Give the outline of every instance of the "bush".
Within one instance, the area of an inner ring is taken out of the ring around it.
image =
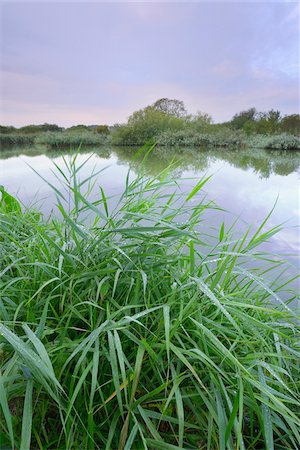
[[[284,117],[281,122],[280,127],[282,131],[283,132],[299,136],[300,134],[300,115],[298,114],[292,114],[294,115],[289,115]]]
[[[141,110],[134,112],[130,117],[127,125],[123,125],[117,128],[113,134],[113,142],[117,145],[122,145],[126,146],[131,145],[141,145],[145,142],[157,136],[164,131],[168,130],[174,132],[187,126],[186,121],[173,115],[167,114],[150,106],[149,106]]]
[[[169,146],[183,146],[218,147],[222,147],[226,148],[231,147],[242,148],[245,144],[245,138],[243,134],[238,132],[234,132],[229,130],[224,130],[220,133],[200,133],[195,131],[191,129],[187,129],[174,132],[167,131],[158,135],[157,140],[158,145]]]
[[[109,134],[109,129],[108,125],[98,125],[95,130],[97,133],[102,134]]]
[[[258,135],[251,138],[248,145],[254,147],[259,148],[279,150],[300,150],[300,137],[298,137],[282,133],[278,135],[268,136]]]
[[[66,129],[66,132],[93,132],[93,130],[88,126],[81,124],[77,125],[75,125],[70,127]]]
[[[0,126],[0,135],[3,134],[11,134],[17,131],[18,130],[14,127],[12,126]]]
[[[37,134],[48,131],[62,131],[62,128],[55,124],[50,124],[44,123],[46,124],[38,125],[30,125],[22,127],[16,130],[18,133],[23,134]]]

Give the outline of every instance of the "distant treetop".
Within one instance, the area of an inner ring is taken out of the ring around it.
[[[187,115],[187,111],[183,102],[179,100],[175,99],[162,98],[158,100],[152,105],[154,109],[169,115],[179,118],[185,117]]]

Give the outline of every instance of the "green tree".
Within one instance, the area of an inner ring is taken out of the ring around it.
[[[39,127],[41,131],[49,131],[58,132],[63,131],[63,127],[60,127],[56,124],[51,124],[45,123],[42,125],[37,126]]]
[[[7,134],[14,133],[16,130],[16,128],[12,126],[6,126],[0,125],[0,134]]]
[[[28,125],[23,127],[22,127],[18,129],[18,133],[25,134],[33,134],[41,132],[41,130],[38,125]]]
[[[256,132],[257,132],[257,122],[253,120],[249,120],[245,122],[242,129],[247,135],[250,135]]]
[[[55,124],[51,124],[45,123],[46,124],[38,125],[33,125],[33,124],[22,127],[18,129],[18,132],[22,134],[34,134],[43,132],[48,131],[61,131],[64,129]]]
[[[183,102],[179,100],[175,99],[162,98],[158,100],[152,105],[153,109],[171,116],[173,116],[177,118],[182,118],[186,116],[187,115],[187,111]]]
[[[280,130],[284,132],[296,135],[300,135],[300,115],[298,114],[291,114],[293,115],[288,115],[282,118],[280,125]]]
[[[78,132],[87,131],[91,131],[89,127],[85,125],[81,124],[76,125],[72,126],[71,127],[67,129],[67,131],[72,132]]]
[[[234,115],[230,123],[230,126],[235,129],[243,129],[244,125],[248,122],[250,121],[254,122],[256,120],[257,112],[256,108],[253,107],[247,110],[243,111],[242,111]]]
[[[96,128],[96,132],[100,134],[109,134],[109,129],[108,125],[98,125]]]
[[[280,111],[271,109],[270,111],[266,112],[262,112],[258,114],[257,125],[257,132],[261,134],[273,134],[279,131],[279,127],[281,119],[281,115]]]
[[[184,128],[187,126],[186,121],[174,115],[163,112],[151,105],[134,112],[128,119],[128,123],[117,128],[113,134],[113,139],[115,143],[126,145],[137,145],[144,144],[148,139],[155,138],[162,132],[168,130],[176,131]]]
[[[186,117],[186,120],[190,127],[198,131],[207,130],[213,122],[212,118],[209,114],[198,111],[195,115],[190,115]]]

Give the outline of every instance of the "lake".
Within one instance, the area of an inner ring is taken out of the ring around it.
[[[299,222],[300,212],[298,182],[300,163],[300,152],[294,152],[251,150],[238,150],[232,151],[221,149],[211,150],[155,148],[142,166],[134,157],[138,149],[130,148],[91,148],[78,154],[78,163],[82,163],[86,158],[90,158],[82,170],[82,177],[88,176],[92,171],[107,168],[100,173],[97,180],[107,195],[118,194],[123,190],[129,167],[131,165],[133,175],[142,170],[149,175],[156,175],[173,161],[175,165],[174,174],[178,179],[183,190],[189,190],[201,176],[213,175],[203,189],[208,198],[224,209],[208,216],[211,225],[218,228],[223,220],[228,227],[235,219],[239,219],[236,228],[240,233],[250,224],[256,229],[277,201],[275,208],[267,224],[267,228],[284,223],[284,229],[265,245],[265,249],[285,256],[295,264],[300,249],[299,236]],[[52,183],[57,185],[57,180],[53,172],[54,164],[63,165],[63,157],[68,157],[71,152],[64,150],[48,150],[43,147],[35,148],[10,148],[0,150],[0,181],[11,194],[17,196],[24,205],[34,205],[39,207],[45,214],[49,214],[55,204],[55,196],[49,187],[37,173]]]

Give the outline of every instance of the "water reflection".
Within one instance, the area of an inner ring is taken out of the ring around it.
[[[144,161],[141,156],[138,160],[133,160],[136,150],[131,148],[118,148],[114,150],[118,157],[119,161],[130,164],[138,170],[142,168],[150,175],[155,175],[162,171],[172,162],[182,172],[186,170],[206,171],[212,163],[218,160],[227,162],[234,167],[246,170],[251,169],[262,178],[269,178],[271,174],[276,174],[286,176],[300,169],[300,152],[276,151],[269,151],[257,149],[245,150],[204,149],[186,148],[178,149],[161,147],[162,148],[155,148],[149,156]]]
[[[145,160],[142,156],[135,158],[139,148],[133,147],[89,147],[84,149],[80,149],[80,154],[88,154],[93,153],[101,158],[110,158],[113,153],[121,164],[130,165],[138,171],[143,170],[149,175],[155,175],[164,170],[172,163],[175,168],[181,172],[188,170],[201,171],[206,171],[212,163],[218,160],[227,162],[234,167],[246,170],[251,170],[262,178],[268,178],[273,174],[277,174],[283,176],[287,176],[299,170],[300,166],[300,151],[281,151],[256,149],[238,150],[210,149],[178,148],[156,147]],[[0,159],[4,160],[22,155],[31,157],[44,155],[51,159],[55,159],[69,153],[66,149],[50,149],[45,146],[38,146],[34,147],[12,147],[0,150]]]
[[[223,212],[208,218],[212,226],[217,226],[222,220],[228,225],[239,216],[239,232],[250,223],[256,227],[267,215],[278,198],[277,204],[269,223],[270,227],[285,222],[285,229],[267,245],[273,251],[283,253],[299,253],[300,248],[299,237],[299,208],[298,175],[300,164],[300,152],[269,151],[259,150],[230,151],[221,149],[204,149],[186,148],[182,149],[166,148],[155,148],[146,159],[136,157],[137,148],[100,148],[81,149],[78,156],[79,165],[89,156],[89,162],[84,166],[82,177],[88,177],[93,169],[100,170],[108,166],[108,170],[102,171],[96,183],[101,185],[108,196],[120,193],[124,188],[129,165],[135,173],[142,171],[149,175],[156,175],[172,164],[176,177],[181,178],[181,188],[189,190],[195,182],[187,179],[203,176],[205,173],[214,175],[204,190],[208,197],[230,213]],[[59,165],[64,163],[63,158],[71,153],[64,150],[50,150],[43,146],[26,148],[12,148],[0,151],[0,181],[12,194],[16,194],[25,205],[36,204],[48,215],[55,203],[55,197],[52,190],[36,173],[54,184],[58,182],[52,171],[53,167],[52,161]]]

